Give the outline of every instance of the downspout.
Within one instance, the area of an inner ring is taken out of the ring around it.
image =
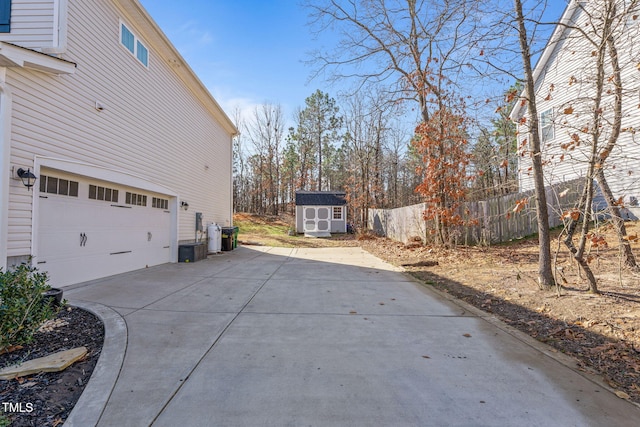
[[[11,143],[11,95],[6,85],[6,66],[0,69],[0,151],[2,160],[2,167],[0,167],[0,240],[0,268],[5,271],[7,267],[8,245],[8,233],[9,199],[10,183],[12,176],[10,165]]]

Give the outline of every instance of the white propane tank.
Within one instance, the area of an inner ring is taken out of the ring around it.
[[[208,237],[208,253],[216,253],[221,252],[222,244],[222,236],[221,227],[214,223],[209,225],[207,229]]]

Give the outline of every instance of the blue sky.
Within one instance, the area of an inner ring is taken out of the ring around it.
[[[291,122],[295,108],[304,106],[304,100],[318,88],[335,97],[339,88],[331,87],[321,80],[308,81],[311,71],[303,62],[309,58],[308,52],[322,47],[329,48],[338,41],[328,34],[315,41],[307,25],[307,11],[295,0],[184,0],[180,1],[154,0],[139,0],[179,51],[211,93],[231,117],[236,106],[249,113],[257,105],[265,102],[278,103],[283,106],[286,121]],[[549,19],[558,19],[566,4],[563,0],[551,0]]]
[[[245,109],[251,109],[257,104],[269,102],[282,104],[288,121],[296,107],[304,105],[304,99],[318,88],[326,90],[324,82],[319,81],[306,85],[311,70],[302,62],[308,58],[308,51],[319,44],[308,31],[306,11],[293,0],[184,0],[177,2],[150,0],[141,0],[142,4],[179,51],[229,116],[236,105]]]

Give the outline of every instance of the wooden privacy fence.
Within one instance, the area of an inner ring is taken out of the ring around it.
[[[460,214],[469,225],[456,228],[452,233],[457,244],[482,245],[494,244],[520,238],[537,233],[534,192],[530,191],[493,198],[485,201],[467,202],[460,208]],[[425,243],[431,239],[430,231],[434,229],[433,222],[423,220],[423,213],[426,209],[426,203],[393,209],[368,209],[368,227],[379,235],[405,243],[411,240],[421,240]],[[580,179],[555,185],[545,189],[549,211],[549,223],[552,228],[562,224],[561,216],[563,212],[573,207],[579,198],[582,187]],[[517,202],[526,198],[529,202],[525,208],[519,212],[513,212]]]

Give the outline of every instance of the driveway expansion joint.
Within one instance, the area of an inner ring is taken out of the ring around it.
[[[164,404],[153,419],[149,425],[153,425],[163,413],[171,402],[188,381],[194,372],[200,365],[207,355],[211,353],[216,347],[216,346],[224,336],[226,332],[240,315],[241,315],[243,310],[253,301],[256,296],[264,287],[268,283],[269,279],[266,279],[251,296],[248,300],[237,313],[231,313],[235,316],[231,319],[230,319],[208,349],[204,353],[194,365],[187,375],[185,376],[183,381],[180,381],[178,386]],[[270,279],[277,272],[284,263],[281,263],[275,271],[270,275]]]
[[[135,306],[130,309],[123,308],[129,330],[125,359],[102,414],[100,425],[328,425],[602,425],[636,426],[640,411],[634,406],[605,391],[609,389],[568,365],[559,363],[546,345],[532,343],[493,316],[427,287],[362,250],[353,248],[309,249],[252,249],[240,247],[237,251],[189,265],[172,264],[108,278],[97,285],[76,287],[71,296],[112,306]],[[207,279],[211,284],[188,288]],[[375,268],[381,275],[365,274]]]

